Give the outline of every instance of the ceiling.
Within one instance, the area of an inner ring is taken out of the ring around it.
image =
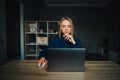
[[[93,6],[105,6],[109,4],[114,1],[116,0],[17,0],[17,1],[25,3],[29,3],[27,4],[31,3],[31,4],[35,3],[37,5],[44,7],[80,7],[83,6],[81,7],[88,6],[86,7]]]
[[[114,0],[44,0],[47,4],[49,6],[104,6],[112,2]]]

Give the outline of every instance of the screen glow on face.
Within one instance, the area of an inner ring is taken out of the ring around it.
[[[66,35],[66,34],[70,34],[72,26],[71,28],[71,26],[70,22],[68,20],[64,20],[64,22],[63,20],[60,26],[62,33]]]

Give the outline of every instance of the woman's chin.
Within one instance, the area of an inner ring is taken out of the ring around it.
[[[64,35],[69,35],[69,33],[65,33]]]

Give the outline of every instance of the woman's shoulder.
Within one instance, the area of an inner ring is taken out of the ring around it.
[[[75,41],[80,42],[81,42],[80,38],[77,36],[74,37]]]
[[[79,37],[77,36],[75,36],[74,39],[79,40]]]
[[[54,41],[58,40],[60,38],[56,35],[52,37],[51,40]]]

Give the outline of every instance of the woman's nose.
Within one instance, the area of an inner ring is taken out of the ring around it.
[[[68,26],[65,26],[65,29],[68,29]]]

